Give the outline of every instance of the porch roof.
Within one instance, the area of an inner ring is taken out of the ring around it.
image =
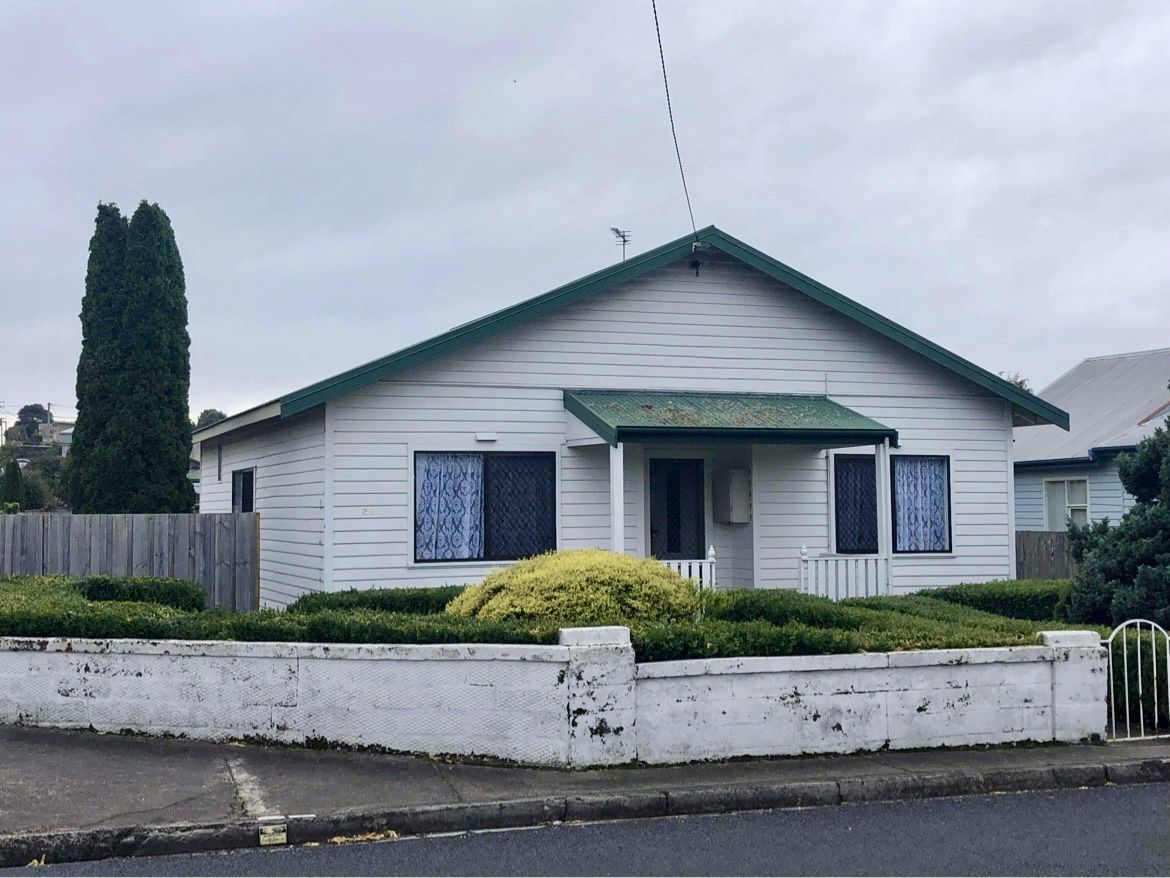
[[[563,391],[565,408],[612,445],[625,441],[652,444],[699,442],[818,445],[825,448],[878,443],[887,438],[897,445],[897,431],[823,396],[814,395],[583,389]]]

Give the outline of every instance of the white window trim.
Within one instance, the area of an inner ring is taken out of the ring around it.
[[[887,499],[890,510],[890,550],[892,559],[926,559],[953,558],[958,557],[955,548],[956,537],[955,518],[954,468],[954,456],[951,452],[928,451],[916,451],[900,448],[898,453],[891,451],[889,458],[890,495]],[[949,550],[930,552],[899,551],[894,547],[893,514],[893,461],[894,457],[941,457],[947,459],[947,485],[948,535],[950,546]]]
[[[1065,514],[1063,518],[1065,525],[1064,530],[1059,532],[1067,532],[1067,521],[1070,508],[1079,508],[1084,507],[1086,514],[1086,524],[1093,521],[1091,513],[1092,505],[1092,490],[1091,479],[1087,476],[1066,476],[1064,477],[1050,477],[1041,479],[1043,515],[1042,522],[1044,531],[1048,531],[1049,518],[1048,483],[1060,483],[1065,484]],[[1072,506],[1068,503],[1067,483],[1075,481],[1084,482],[1086,487],[1085,494],[1085,503]]]
[[[457,453],[483,453],[504,452],[555,453],[555,534],[557,551],[563,545],[562,536],[563,511],[562,494],[562,450],[560,444],[534,443],[504,439],[492,443],[490,448],[473,437],[469,439],[453,439],[436,436],[431,441],[407,443],[407,493],[406,502],[408,509],[407,559],[406,567],[410,569],[441,570],[466,570],[476,568],[489,572],[493,569],[515,564],[517,560],[416,561],[414,540],[416,530],[415,471],[415,452],[428,453],[452,452]]]

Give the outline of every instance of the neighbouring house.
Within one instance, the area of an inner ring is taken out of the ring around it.
[[[691,576],[713,577],[720,587],[802,588],[832,594],[907,590],[1014,576],[1012,427],[1048,424],[1067,429],[1067,413],[720,231],[712,226],[559,288],[194,432],[201,469],[200,510],[260,512],[262,600],[281,606],[307,591],[383,586],[425,586],[476,581],[495,566],[548,549],[597,546],[661,559]]]
[[[1149,435],[1170,416],[1170,348],[1087,358],[1041,391],[1043,398],[1071,413],[1072,429],[1066,432],[1051,426],[1016,431],[1014,447],[1016,529],[1036,531],[1065,531],[1069,520],[1079,524],[1107,518],[1116,523],[1134,502],[1119,480],[1117,459],[1121,453],[1133,450],[1141,439]]]
[[[62,457],[67,456],[72,444],[74,429],[74,425],[70,425],[59,432],[57,440],[59,444]]]
[[[71,422],[66,422],[53,420],[47,423],[42,423],[38,425],[38,431],[41,441],[46,444],[54,442],[61,442],[61,436],[64,431],[69,431],[71,440],[72,429],[76,426]]]

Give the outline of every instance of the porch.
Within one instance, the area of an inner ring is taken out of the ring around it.
[[[656,559],[706,587],[731,588],[775,587],[792,588],[837,599],[887,593],[891,582],[889,448],[898,441],[896,432],[823,396],[603,391],[565,391],[567,454],[588,457],[595,472],[604,470],[608,477],[609,545],[613,550]],[[857,449],[871,460],[874,551],[833,554],[835,517],[831,449]]]

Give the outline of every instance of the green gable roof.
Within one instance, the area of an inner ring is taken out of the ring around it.
[[[696,243],[695,236],[686,236],[551,291],[283,396],[279,401],[282,418],[292,415],[441,357],[636,278],[690,256]],[[710,225],[696,233],[699,249],[712,248],[733,257],[843,315],[904,346],[1012,403],[1016,426],[1051,423],[1068,430],[1067,413],[844,296]]]
[[[659,443],[698,441],[724,441],[779,444],[854,445],[879,442],[887,438],[897,444],[896,431],[823,396],[778,394],[593,390],[565,390],[564,407],[611,445],[624,441]]]

